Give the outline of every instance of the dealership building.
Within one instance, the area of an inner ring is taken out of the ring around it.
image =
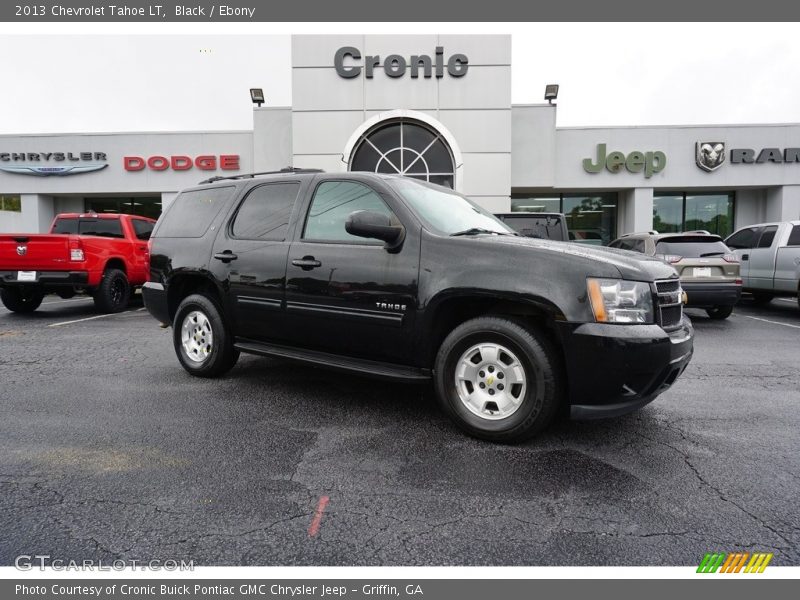
[[[280,169],[287,166],[321,168],[330,172],[364,170],[404,174],[455,188],[491,211],[564,211],[572,238],[586,243],[606,244],[622,233],[647,230],[672,231],[703,229],[725,235],[746,224],[800,218],[800,124],[631,127],[556,127],[557,104],[511,105],[511,37],[500,35],[401,35],[301,36],[292,37],[292,107],[254,106],[252,131],[221,131],[0,135],[0,232],[44,232],[59,212],[125,212],[157,217],[181,189],[211,177]]]

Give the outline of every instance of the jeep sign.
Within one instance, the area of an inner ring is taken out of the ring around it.
[[[631,173],[644,173],[644,178],[650,178],[653,174],[661,172],[666,166],[667,158],[664,152],[658,151],[633,151],[626,155],[619,151],[613,151],[607,154],[605,142],[597,145],[597,158],[595,163],[591,158],[585,158],[582,163],[585,171],[589,173],[598,173],[605,169],[612,173],[618,173],[624,168]]]
[[[418,78],[421,72],[424,78],[430,78],[434,75],[438,78],[442,78],[446,67],[447,73],[453,77],[461,77],[466,74],[469,66],[467,56],[463,54],[454,54],[444,63],[444,48],[440,46],[435,47],[435,58],[428,55],[411,55],[409,59],[397,54],[390,54],[382,60],[380,55],[367,55],[363,61],[360,50],[354,47],[347,46],[338,49],[334,56],[334,65],[337,73],[340,77],[348,79],[359,77],[363,69],[366,78],[373,78],[375,69],[382,68],[387,76],[393,78],[401,78],[410,69],[410,78]]]

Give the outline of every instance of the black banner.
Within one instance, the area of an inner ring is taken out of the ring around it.
[[[111,3],[94,0],[40,0],[35,2],[2,4],[0,8],[0,21],[15,22],[301,22],[368,22],[373,21],[438,22],[603,21],[790,21],[800,19],[800,4],[776,0],[762,0],[756,3],[733,0],[646,2],[639,0],[616,0],[612,2],[597,2],[593,0],[562,0],[558,2],[522,2],[515,0],[432,2],[425,0],[405,0],[401,2],[366,0],[308,0],[301,2],[245,0],[166,2],[159,0],[148,2],[134,0]]]
[[[154,580],[81,580],[75,579],[51,580],[0,581],[0,597],[6,599],[15,598],[65,600],[97,599],[102,600],[130,600],[136,598],[157,598],[161,600],[262,600],[389,600],[394,598],[428,600],[533,600],[551,598],[646,598],[650,600],[665,600],[724,597],[728,600],[757,597],[788,598],[792,589],[796,592],[796,582],[791,580],[743,578],[739,577],[722,578],[714,575],[691,580],[433,580],[428,579],[366,580],[307,579],[303,580],[198,580],[190,581],[170,579]]]

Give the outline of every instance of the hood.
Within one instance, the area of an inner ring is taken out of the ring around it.
[[[617,271],[622,279],[644,281],[678,278],[676,270],[670,265],[661,260],[641,253],[604,247],[585,245],[577,243],[548,240],[518,236],[505,236],[486,234],[470,237],[474,242],[503,248],[514,253],[529,251],[552,253],[563,257],[573,258],[577,261],[593,262],[598,264],[598,272],[586,275],[602,276],[611,267]]]

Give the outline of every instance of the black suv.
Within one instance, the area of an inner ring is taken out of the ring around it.
[[[213,179],[181,193],[161,217],[151,237],[151,280],[142,290],[148,311],[162,323],[172,325],[177,358],[191,375],[214,378],[234,367],[240,352],[287,358],[398,382],[434,384],[441,407],[467,432],[487,440],[520,441],[540,431],[563,406],[577,419],[621,415],[645,405],[669,387],[689,363],[693,348],[693,328],[682,312],[680,284],[675,269],[659,260],[620,251],[522,237],[465,197],[449,189],[399,176],[286,169],[282,172]]]

